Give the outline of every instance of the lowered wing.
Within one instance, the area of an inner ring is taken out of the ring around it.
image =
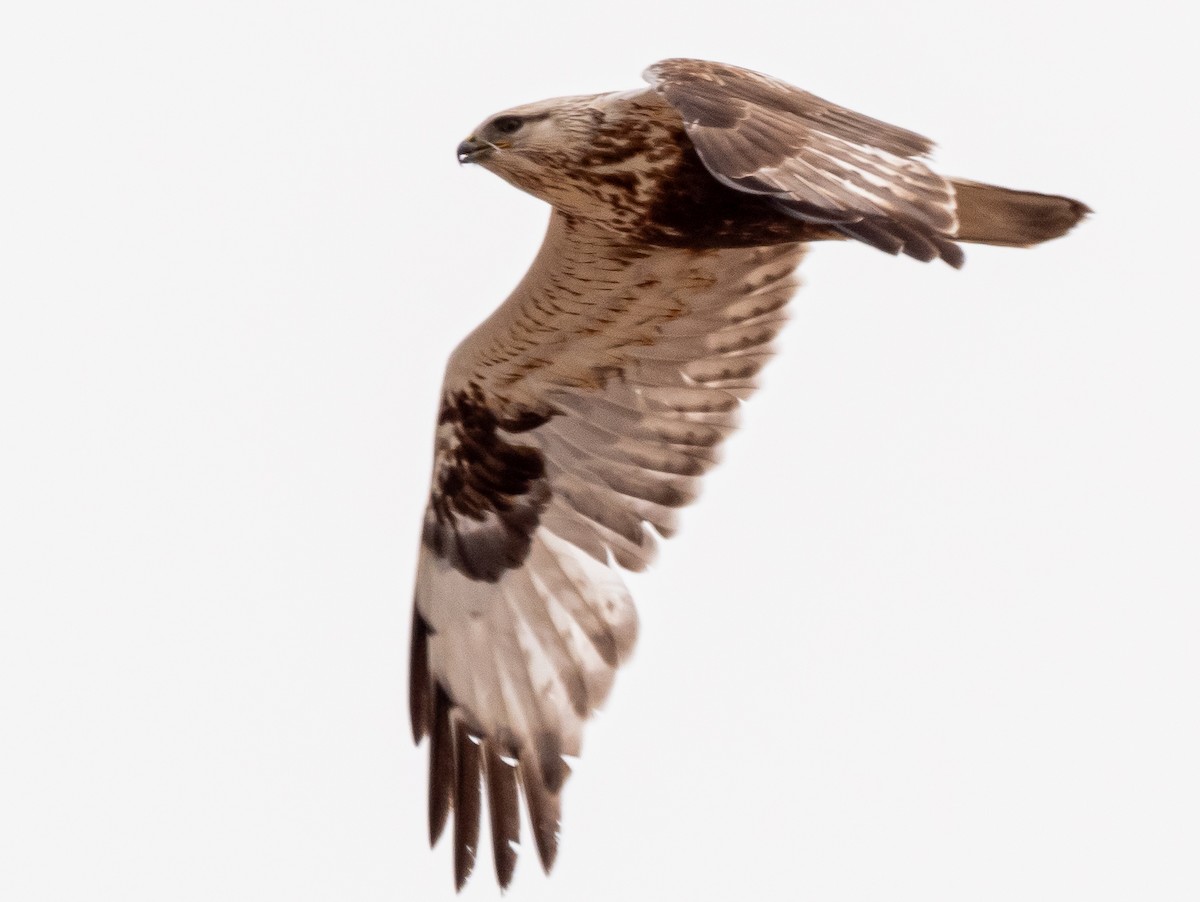
[[[437,432],[432,486],[419,557],[412,637],[410,694],[414,737],[430,737],[430,841],[436,841],[454,811],[455,873],[460,887],[473,868],[486,792],[497,880],[506,887],[515,865],[520,795],[526,799],[539,857],[548,870],[555,859],[567,756],[579,755],[584,722],[609,693],[617,667],[632,652],[637,616],[617,567],[640,571],[651,559],[658,539],[674,533],[678,509],[695,498],[701,475],[712,467],[780,327],[802,251],[798,245],[732,250],[651,249],[623,245],[615,234],[573,223],[555,212],[538,258],[511,297],[455,351],[447,370]]]

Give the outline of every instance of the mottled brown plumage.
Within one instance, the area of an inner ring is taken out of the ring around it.
[[[579,755],[584,720],[603,702],[636,637],[636,611],[613,564],[639,571],[651,560],[659,539],[675,534],[678,509],[692,501],[772,350],[807,242],[849,238],[895,254],[962,265],[961,241],[1023,246],[1062,235],[1088,211],[1075,200],[943,178],[927,166],[928,140],[745,69],[692,60],[667,60],[648,69],[649,90],[546,100],[490,117],[459,148],[459,160],[477,163],[554,207],[545,241],[525,278],[506,301],[457,348],[447,366],[418,572],[411,647],[410,706],[414,738],[430,737],[429,822],[433,842],[454,810],[455,880],[460,888],[475,864],[485,784],[496,874],[501,887],[512,879],[524,795],[540,860],[548,871],[556,857],[567,756]]]

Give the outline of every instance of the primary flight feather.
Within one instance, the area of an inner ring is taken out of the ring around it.
[[[584,721],[602,703],[637,634],[636,612],[617,569],[642,570],[652,559],[658,538],[674,534],[678,509],[691,501],[771,353],[807,242],[850,238],[891,253],[963,265],[962,241],[1025,247],[1065,234],[1088,210],[1075,200],[941,177],[924,162],[932,144],[919,135],[847,110],[767,76],[718,63],[676,59],[649,67],[646,90],[547,100],[489,117],[458,149],[459,162],[476,163],[553,206],[547,236],[528,273],[506,301],[455,350],[446,370],[436,434],[434,467],[418,562],[411,646],[410,699],[414,737],[430,739],[429,822],[431,841],[437,841],[453,810],[455,884],[461,888],[474,865],[486,795],[497,880],[506,887],[514,872],[523,793],[539,856],[547,871],[555,861],[567,756],[579,755]]]

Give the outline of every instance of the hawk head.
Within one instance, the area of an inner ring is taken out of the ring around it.
[[[515,107],[487,118],[456,148],[459,163],[476,163],[563,212],[618,228],[630,227],[641,220],[656,177],[667,162],[663,149],[660,119],[652,114],[662,105],[644,91],[559,98]],[[647,157],[655,137],[659,139],[653,164]]]

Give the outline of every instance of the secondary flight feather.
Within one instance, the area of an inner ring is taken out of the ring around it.
[[[1072,199],[949,179],[927,167],[930,141],[755,72],[717,63],[677,59],[647,69],[648,90],[542,100],[486,119],[458,148],[458,160],[480,165],[553,207],[545,242],[525,277],[504,303],[455,350],[446,369],[436,433],[434,467],[418,562],[411,643],[410,706],[415,739],[429,738],[429,830],[435,843],[452,815],[456,885],[461,887],[474,866],[486,802],[497,880],[507,887],[514,872],[523,795],[540,861],[548,871],[556,857],[567,757],[580,754],[584,721],[607,697],[617,669],[633,650],[638,619],[618,569],[641,570],[651,562],[658,540],[675,534],[679,509],[692,501],[769,357],[808,242],[850,238],[893,254],[963,265],[962,241],[1025,247],[1062,235],[1089,211]]]

